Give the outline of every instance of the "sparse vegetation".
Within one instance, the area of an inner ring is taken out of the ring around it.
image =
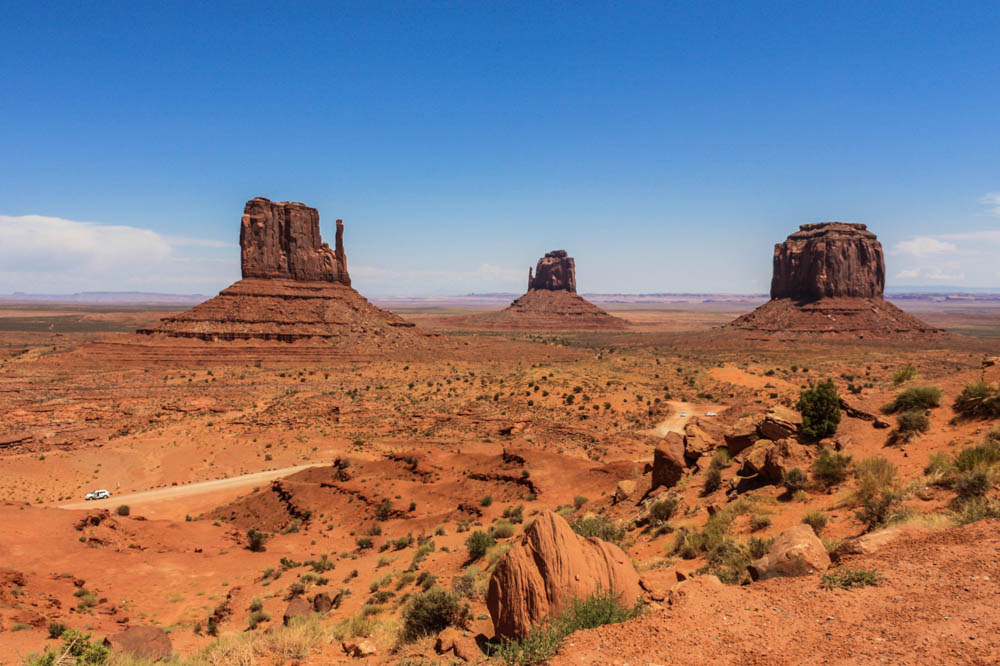
[[[894,385],[898,386],[917,377],[917,370],[912,364],[907,364],[907,365],[897,369],[892,373],[891,378]]]
[[[423,636],[436,634],[449,626],[464,626],[470,619],[469,607],[462,602],[457,595],[441,588],[432,588],[413,597],[404,608],[401,615],[403,624],[399,637],[401,642],[410,642]]]
[[[824,447],[814,462],[811,469],[815,479],[824,486],[832,486],[844,482],[848,477],[850,473],[851,456],[830,450]]]
[[[823,574],[821,581],[821,586],[828,590],[837,589],[850,589],[876,585],[885,578],[876,570],[854,568],[844,566]]]
[[[130,508],[129,505],[123,504],[116,507],[116,514],[119,516],[129,516],[130,512]]]
[[[870,531],[884,525],[896,514],[903,498],[897,467],[884,458],[877,457],[861,461],[857,464],[855,472],[858,482],[858,488],[855,498],[859,506],[856,516]]]
[[[471,533],[465,542],[470,560],[476,560],[484,556],[489,548],[495,545],[496,541],[490,534],[484,531],[478,530]]]
[[[248,549],[254,552],[262,552],[266,550],[265,544],[267,540],[267,535],[264,533],[254,529],[249,529],[247,535]]]
[[[937,387],[931,386],[909,387],[896,395],[894,399],[882,407],[882,411],[887,414],[894,414],[902,412],[923,411],[935,408],[940,405],[941,391]]]
[[[828,520],[825,514],[818,510],[814,510],[806,513],[802,519],[802,523],[810,526],[816,534],[818,537],[827,524]]]
[[[614,543],[620,543],[623,538],[625,533],[624,529],[618,526],[608,517],[601,515],[591,515],[578,518],[571,522],[570,525],[574,532],[584,537],[596,537]]]
[[[530,666],[541,663],[555,656],[563,640],[573,632],[626,621],[635,618],[643,612],[639,603],[631,607],[623,606],[618,598],[607,592],[598,591],[594,595],[574,602],[566,611],[535,628],[524,638],[519,641],[502,641],[492,652],[493,657],[506,664],[513,666]]]
[[[967,418],[991,419],[1000,418],[1000,387],[988,385],[983,381],[978,381],[966,386],[954,402],[953,409],[959,414]]]

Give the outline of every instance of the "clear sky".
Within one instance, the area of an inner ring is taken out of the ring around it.
[[[763,292],[769,287],[772,247],[802,223],[830,220],[866,222],[886,246],[889,285],[1000,286],[1000,2],[559,2],[252,3],[112,2],[0,1],[0,291],[132,290],[214,293],[239,277],[238,229],[243,203],[254,196],[304,202],[319,209],[325,238],[332,240],[334,219],[344,218],[349,267],[357,287],[368,295],[411,295],[524,290],[527,269],[547,250],[566,248],[576,259],[581,292]]]

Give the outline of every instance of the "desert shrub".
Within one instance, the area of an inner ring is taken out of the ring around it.
[[[503,663],[513,666],[532,666],[543,662],[555,656],[562,641],[573,632],[626,621],[635,618],[643,612],[640,604],[630,607],[621,604],[620,599],[612,594],[599,591],[589,597],[574,601],[566,611],[534,628],[529,634],[520,640],[505,640],[491,652],[493,657]]]
[[[574,532],[584,537],[596,537],[609,542],[616,543],[620,543],[623,538],[625,532],[623,528],[617,526],[610,518],[600,515],[593,515],[578,518],[571,522],[570,525]]]
[[[823,448],[811,467],[814,478],[825,486],[832,486],[843,482],[847,479],[850,470],[851,456],[832,451],[827,448]]]
[[[821,585],[826,589],[849,589],[875,585],[885,579],[876,569],[861,569],[849,567],[839,567],[834,570],[824,574],[821,579]]]
[[[774,539],[763,539],[752,537],[744,543],[726,536],[713,547],[708,550],[706,556],[706,565],[700,569],[698,573],[709,573],[718,577],[721,582],[730,585],[741,584],[749,579],[747,568],[750,563],[767,553]]]
[[[908,442],[919,433],[925,432],[929,429],[930,423],[928,418],[924,411],[920,409],[913,409],[897,414],[897,427],[890,432],[889,441],[892,444],[902,444]]]
[[[589,500],[586,496],[576,496],[573,501],[574,507],[577,511],[578,510],[583,507]]]
[[[897,369],[892,373],[891,377],[893,384],[898,385],[902,384],[916,377],[917,371],[915,367],[909,364]]]
[[[894,399],[881,407],[884,413],[890,414],[915,410],[927,410],[939,406],[942,392],[935,386],[919,386],[906,389],[897,394]]]
[[[984,469],[973,469],[973,470],[961,472],[955,475],[951,485],[956,494],[957,499],[961,502],[985,496],[992,487],[992,479],[990,473]]]
[[[810,526],[818,537],[825,527],[828,521],[827,517],[820,510],[814,510],[806,513],[802,519],[802,523]]]
[[[650,517],[656,523],[663,523],[670,519],[676,510],[680,501],[677,497],[671,496],[655,502],[650,507]]]
[[[722,483],[722,470],[714,465],[710,465],[709,469],[706,472],[703,490],[703,494],[707,495],[719,489]]]
[[[58,664],[75,664],[79,666],[97,666],[105,664],[108,660],[110,653],[109,649],[100,642],[90,642],[91,634],[85,633],[77,629],[67,629],[61,634],[62,644],[54,647],[47,647],[43,653],[29,655],[24,662],[25,666],[54,666]]]
[[[752,531],[759,531],[771,526],[772,524],[772,520],[769,516],[761,514],[753,514],[750,519],[750,527]]]
[[[254,529],[250,529],[247,533],[248,549],[254,552],[262,552],[266,550],[265,544],[268,536],[264,533]]]
[[[261,623],[270,620],[270,614],[262,610],[255,610],[250,615],[248,619],[248,626],[251,630],[256,628]]]
[[[492,526],[491,533],[494,538],[504,539],[513,536],[516,530],[515,526],[510,522],[506,520],[501,520]]]
[[[802,390],[796,407],[802,416],[802,431],[807,437],[818,439],[829,436],[835,433],[841,419],[840,400],[832,380],[826,380]]]
[[[808,478],[805,472],[798,468],[791,468],[782,472],[782,485],[787,489],[789,493],[793,494],[798,491],[803,490],[808,486]]]
[[[249,609],[252,612],[262,610],[263,606],[263,603],[261,599],[256,597],[252,599]]]
[[[957,517],[960,524],[967,524],[989,518],[1000,518],[1000,503],[988,499],[984,497],[975,497],[965,502],[961,505],[961,509]]]
[[[391,501],[387,498],[385,498],[376,505],[374,512],[376,520],[383,522],[389,519],[392,514],[392,506]]]
[[[858,463],[855,471],[858,481],[858,488],[855,498],[859,506],[856,516],[870,531],[887,523],[897,510],[903,498],[903,493],[900,487],[897,467],[884,458],[877,457],[864,460]]]
[[[491,495],[488,495],[483,497],[480,501],[481,506],[488,507],[492,505],[493,499]]]
[[[475,586],[477,571],[474,567],[470,567],[461,575],[453,577],[451,584],[452,591],[461,597],[470,598],[475,595]]]
[[[439,588],[433,588],[413,596],[404,608],[401,615],[403,625],[399,635],[401,642],[410,642],[423,636],[436,634],[449,626],[464,626],[469,620],[469,608],[452,592]]]
[[[956,399],[952,408],[959,414],[968,418],[1000,418],[1000,387],[993,387],[982,381],[967,385]]]
[[[49,638],[54,639],[60,638],[67,629],[66,625],[60,622],[53,621],[48,624],[47,630]]]
[[[502,517],[508,520],[512,523],[518,524],[523,522],[523,505],[507,506],[503,512]]]
[[[371,538],[365,537],[357,538],[355,542],[358,549],[361,550],[370,549],[374,546]]]
[[[995,432],[991,432],[985,441],[981,444],[963,449],[955,456],[954,463],[955,468],[960,471],[971,471],[979,469],[988,469],[1000,463],[1000,444],[995,437]]]
[[[475,560],[480,558],[485,555],[488,549],[497,542],[488,532],[478,530],[470,534],[466,541],[466,546],[470,560]]]
[[[120,516],[130,516],[130,509],[129,505],[124,504],[120,505],[116,508],[116,514]]]

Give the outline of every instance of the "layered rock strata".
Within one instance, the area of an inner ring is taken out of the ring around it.
[[[867,230],[866,225],[838,222],[800,225],[800,229],[774,248],[771,301],[730,323],[730,327],[764,334],[769,337],[785,335],[796,337],[800,335],[829,334],[851,337],[912,337],[936,334],[940,332],[883,299],[885,280],[885,262],[882,247],[875,234]]]

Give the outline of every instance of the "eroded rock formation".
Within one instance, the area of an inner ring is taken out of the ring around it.
[[[214,341],[221,340],[270,340],[287,342],[310,340],[363,350],[394,348],[410,343],[417,337],[411,324],[391,313],[374,306],[352,288],[346,264],[342,222],[337,220],[335,249],[331,248],[321,240],[318,211],[301,203],[269,201],[263,197],[247,201],[242,218],[240,236],[243,279],[224,290],[217,296],[183,313],[165,318],[155,327],[138,331],[143,334]]]
[[[627,606],[634,604],[641,594],[639,576],[623,551],[616,546],[596,538],[584,538],[577,535],[563,518],[548,510],[539,516],[525,532],[518,543],[500,560],[490,579],[486,602],[497,636],[515,638],[524,637],[535,624],[560,611],[575,599],[583,599],[600,590],[619,596],[621,603]]]
[[[863,224],[829,222],[825,223],[800,225],[800,231],[790,235],[784,242],[774,246],[773,272],[770,295],[772,299],[816,300],[831,297],[882,298],[885,281],[885,265],[882,247],[876,236]]]
[[[782,243],[775,246],[770,301],[753,311],[736,319],[729,327],[758,333],[768,338],[781,337],[795,338],[820,334],[854,338],[919,337],[941,333],[883,299],[885,280],[885,266],[883,250],[876,236],[865,225],[839,222],[802,225]]]
[[[503,311],[451,318],[450,325],[480,329],[537,330],[620,330],[627,327],[627,323],[591,303],[576,293],[575,261],[564,250],[557,250],[545,254],[538,262],[534,274],[529,267],[528,291],[513,302]]]
[[[242,274],[243,278],[280,278],[302,281],[335,282],[351,286],[343,243],[343,222],[338,219],[336,223],[335,251],[321,240],[318,211],[301,203],[289,202],[273,202],[265,198],[259,197],[247,202],[241,222],[240,238]]]
[[[575,260],[568,256],[566,250],[557,250],[546,253],[537,263],[534,275],[529,271],[528,290],[540,290],[576,292]]]

